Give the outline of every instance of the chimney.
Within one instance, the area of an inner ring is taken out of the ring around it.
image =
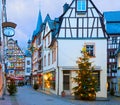
[[[63,13],[67,11],[69,7],[69,4],[65,3],[63,7]]]

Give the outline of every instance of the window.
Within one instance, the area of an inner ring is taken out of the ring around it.
[[[38,38],[38,45],[42,44],[41,43],[41,33],[40,36]]]
[[[50,35],[48,35],[48,46],[50,43]]]
[[[55,90],[55,89],[56,83],[55,85],[56,76],[55,71],[52,71],[51,74],[50,87],[51,89]]]
[[[25,72],[30,73],[30,68],[27,68],[27,71]]]
[[[117,37],[112,37],[112,44],[116,44],[117,42]]]
[[[27,61],[27,65],[30,65],[30,61]]]
[[[50,52],[48,55],[48,65],[50,65]]]
[[[44,66],[46,66],[46,56],[44,56]]]
[[[56,48],[53,48],[52,53],[52,62],[53,64],[56,60]]]
[[[44,41],[45,49],[46,47],[46,38]]]
[[[70,90],[70,72],[68,71],[63,71],[63,90]]]
[[[38,69],[41,70],[42,70],[43,66],[42,68],[42,58],[38,63]]]
[[[94,45],[86,45],[86,49],[89,55],[89,56],[94,57],[95,56],[94,49]]]
[[[38,57],[41,58],[42,56],[42,49],[39,49],[38,53]]]
[[[97,91],[100,91],[100,71],[93,71],[93,75],[97,80],[97,84],[98,82],[97,87]]]
[[[77,12],[85,12],[86,10],[86,0],[77,0],[77,4],[76,6],[77,8],[76,7]]]

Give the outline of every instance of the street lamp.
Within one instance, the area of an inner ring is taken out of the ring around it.
[[[6,55],[7,43],[8,37],[11,37],[15,35],[15,32],[16,24],[12,22],[3,22],[2,25],[3,41],[3,57],[2,62],[3,60],[3,64],[4,68],[3,66],[4,70],[3,71],[5,75],[3,76],[3,80],[4,88],[3,86],[4,89],[4,93],[2,94],[5,94],[6,88],[6,70],[4,69],[8,68],[6,66],[7,60],[6,59]]]

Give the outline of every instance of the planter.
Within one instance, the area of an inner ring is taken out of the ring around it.
[[[87,100],[92,101],[96,99],[96,94],[92,94],[94,95],[87,96],[83,95],[84,96],[76,95],[74,96],[75,100]]]
[[[76,95],[74,96],[75,100],[80,100],[81,99],[79,95]]]
[[[65,91],[62,91],[61,94],[62,97],[65,97]]]

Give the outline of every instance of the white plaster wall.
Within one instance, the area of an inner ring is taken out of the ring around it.
[[[31,73],[32,72],[28,73],[27,72],[27,68],[31,68],[32,70],[32,66],[31,57],[25,57],[25,75],[30,75]],[[30,65],[27,65],[27,61],[30,61]]]

